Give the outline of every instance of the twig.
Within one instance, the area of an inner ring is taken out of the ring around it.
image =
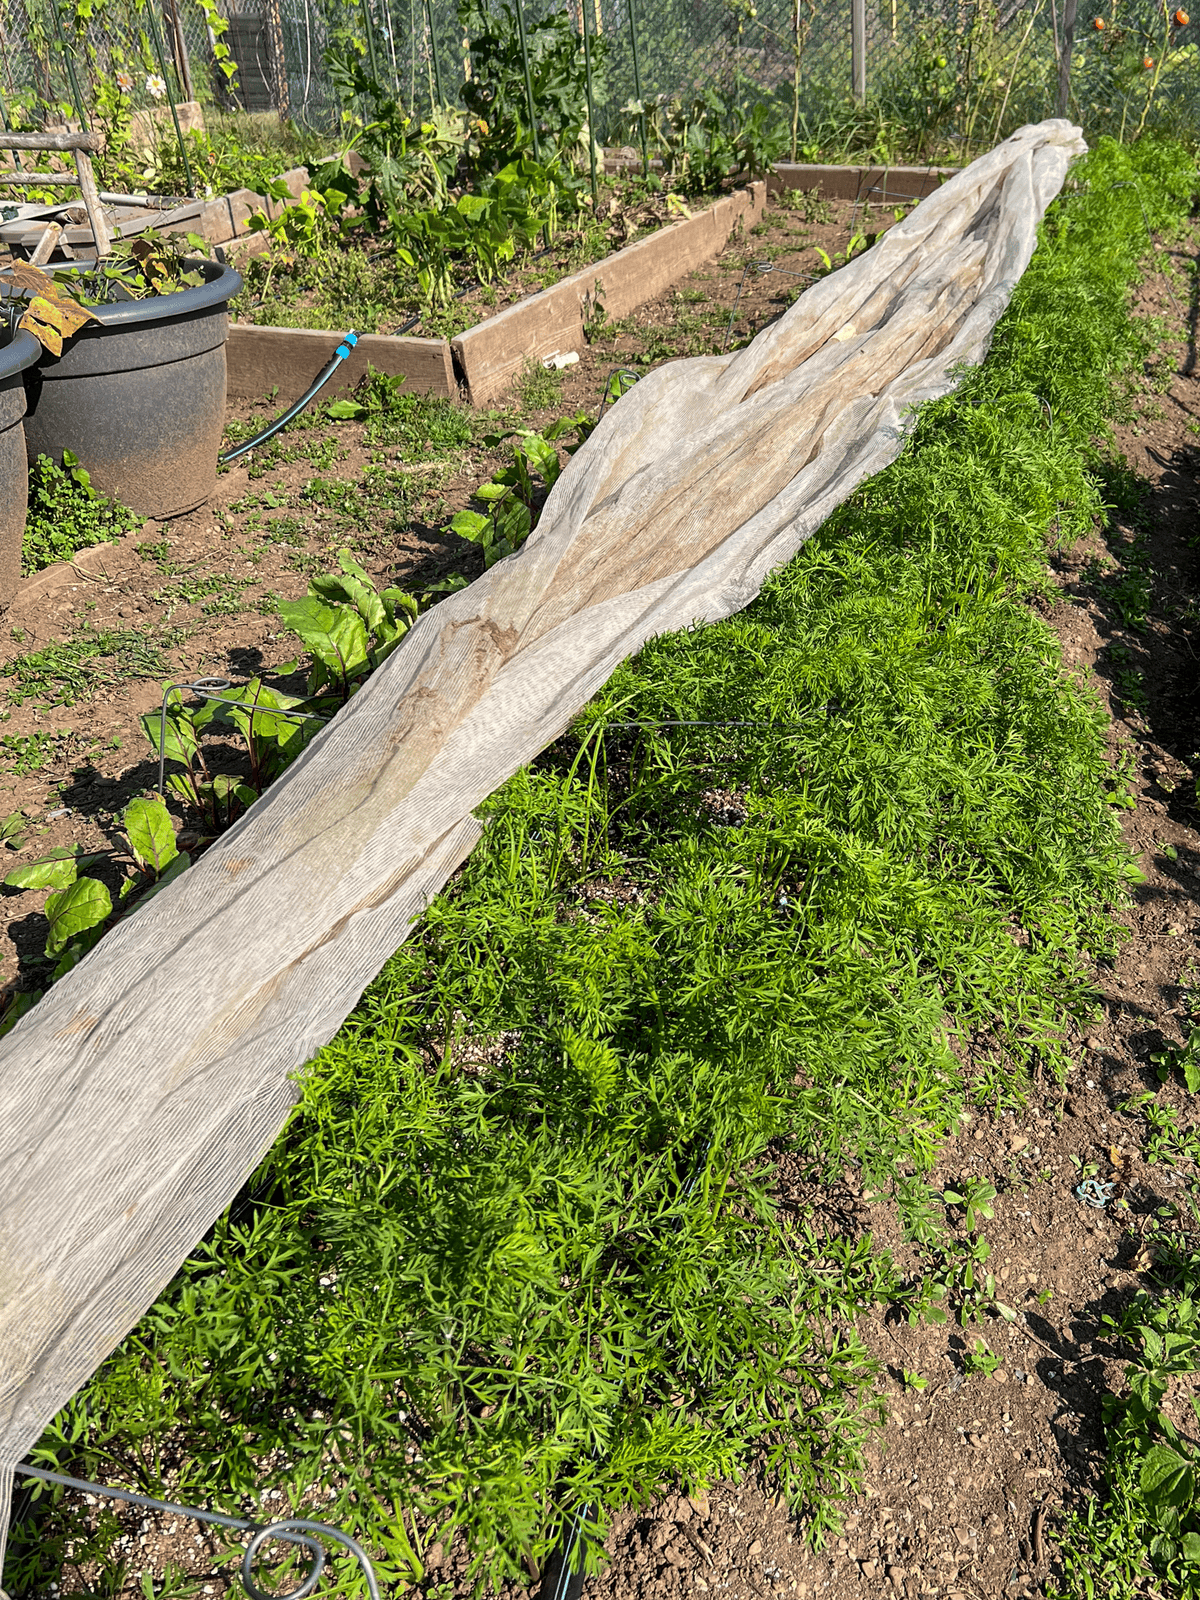
[[[710,1568],[714,1568],[714,1563],[710,1554],[706,1553],[707,1549],[691,1532],[685,1524],[680,1524],[681,1530],[697,1552]]]

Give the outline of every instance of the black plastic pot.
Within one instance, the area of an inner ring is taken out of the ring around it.
[[[98,322],[89,322],[65,346],[61,358],[43,352],[39,365],[26,373],[26,445],[30,464],[42,453],[61,463],[64,448],[75,453],[96,488],[146,517],[170,518],[204,503],[214,488],[225,412],[227,303],[242,287],[241,275],[226,265],[195,259],[187,264],[204,272],[206,283],[161,296],[94,307]]]
[[[11,342],[0,348],[0,608],[7,607],[14,597],[21,577],[21,558],[28,500],[28,470],[22,421],[26,411],[26,398],[22,374],[33,366],[41,352],[41,345],[27,332],[19,332]]]

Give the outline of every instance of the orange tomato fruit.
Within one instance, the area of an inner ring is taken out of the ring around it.
[[[1093,26],[1096,31],[1104,31],[1106,24],[1102,17],[1096,17],[1093,22]]]
[[[1190,20],[1189,15],[1184,9],[1178,9],[1174,14],[1174,20],[1178,27],[1186,27]]]
[[[1154,60],[1148,56],[1143,57],[1143,70],[1151,70],[1154,66]]]

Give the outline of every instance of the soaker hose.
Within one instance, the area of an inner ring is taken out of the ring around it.
[[[261,433],[218,457],[218,465],[227,465],[271,438],[307,407],[333,375],[342,362],[346,360],[358,341],[358,335],[351,331],[346,333],[329,363],[306,392],[290,407]]]

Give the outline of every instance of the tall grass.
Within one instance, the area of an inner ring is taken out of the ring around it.
[[[903,457],[858,492],[746,611],[724,623],[656,640],[621,670],[565,738],[489,800],[485,839],[303,1077],[302,1100],[284,1137],[163,1298],[46,1434],[37,1459],[237,1506],[271,1487],[345,1525],[382,1553],[387,1577],[420,1581],[426,1544],[460,1533],[482,1581],[526,1574],[546,1559],[564,1510],[586,1503],[599,1530],[619,1506],[757,1464],[823,1540],[857,1471],[876,1405],[854,1318],[859,1303],[901,1293],[887,1257],[775,1210],[772,1159],[784,1149],[817,1181],[852,1158],[874,1184],[925,1171],[966,1101],[1019,1102],[1031,1067],[1062,1068],[1065,1029],[1094,1003],[1091,962],[1114,947],[1112,912],[1134,871],[1112,819],[1102,711],[1062,670],[1056,639],[1031,605],[1047,588],[1047,542],[1070,540],[1105,515],[1100,482],[1106,419],[1121,413],[1153,337],[1125,308],[1150,221],[1165,228],[1185,213],[1197,176],[1181,149],[1144,142],[1131,151],[1107,144],[1079,165],[981,368],[951,398],[927,407]],[[62,1503],[30,1512],[18,1529],[9,1586],[34,1588],[81,1532]]]

